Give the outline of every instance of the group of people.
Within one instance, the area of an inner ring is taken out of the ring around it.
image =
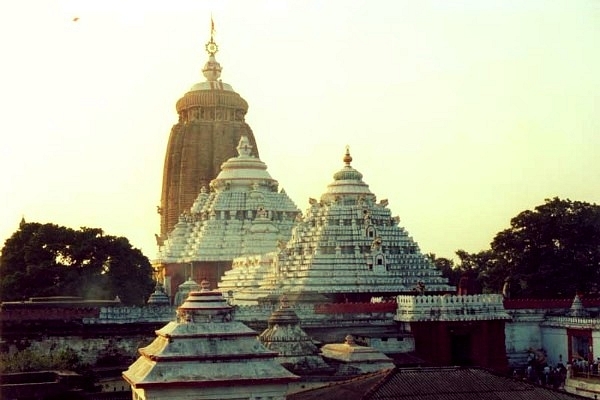
[[[582,357],[574,358],[569,365],[569,368],[560,361],[554,366],[547,363],[545,357],[541,359],[534,354],[531,354],[528,360],[526,368],[522,376],[518,370],[514,370],[513,375],[516,378],[521,378],[530,382],[544,386],[549,386],[555,389],[563,389],[566,377],[568,373],[582,376],[591,376],[600,377],[600,356],[594,360],[590,361]]]
[[[567,368],[562,362],[562,357],[554,367],[547,362],[545,351],[542,349],[537,350],[529,349],[528,354],[527,366],[522,377],[523,379],[536,384],[553,387],[555,389],[563,389],[567,373]],[[515,369],[514,376],[517,377],[521,377]]]
[[[592,375],[599,376],[600,362],[600,357],[598,357],[592,361],[588,361],[586,358],[580,357],[573,359],[571,364],[574,372],[578,374],[587,374]]]
[[[542,365],[537,365],[534,363],[529,364],[526,369],[526,379],[531,382],[544,386],[550,386],[556,389],[564,388],[564,385],[567,374],[567,369],[560,361],[556,366],[552,366],[546,363]]]

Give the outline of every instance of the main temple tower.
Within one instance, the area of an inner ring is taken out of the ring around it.
[[[206,80],[192,86],[176,104],[179,120],[173,127],[170,134],[165,158],[161,202],[158,212],[161,216],[161,238],[166,239],[168,232],[172,231],[182,213],[189,210],[203,187],[207,187],[220,171],[221,163],[237,155],[236,148],[242,136],[246,137],[252,146],[253,155],[258,157],[258,150],[252,130],[244,120],[249,106],[246,101],[227,84],[220,80],[222,68],[215,58],[218,48],[214,40],[214,26],[211,20],[211,33],[210,40],[205,46],[209,59],[201,70]]]

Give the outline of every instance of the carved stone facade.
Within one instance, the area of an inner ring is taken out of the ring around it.
[[[246,136],[242,136],[237,147],[238,155],[229,159],[222,164],[220,173],[210,182],[209,189],[205,187],[200,189],[191,207],[183,212],[174,228],[168,235],[159,252],[159,260],[155,261],[155,266],[162,270],[166,290],[170,297],[174,298],[176,289],[188,276],[197,281],[205,279],[217,283],[236,257],[245,256],[253,256],[274,251],[281,242],[285,242],[290,238],[292,229],[300,211],[283,190],[279,190],[278,183],[267,171],[267,166],[259,159],[252,155],[253,147]]]
[[[236,155],[236,147],[241,137],[245,135],[253,146],[253,155],[258,157],[258,150],[252,130],[244,119],[248,109],[248,103],[228,85],[220,80],[221,66],[216,60],[213,53],[209,53],[209,59],[203,69],[206,81],[195,84],[175,105],[180,119],[172,128],[167,147],[164,165],[161,201],[158,211],[161,216],[161,233],[158,239],[163,240],[177,223],[181,214],[190,208],[203,187],[208,187],[210,181],[216,177],[223,162]]]
[[[447,293],[455,290],[420,250],[418,245],[398,223],[399,218],[392,217],[387,200],[378,201],[362,178],[362,174],[351,166],[352,158],[347,150],[343,159],[345,166],[333,175],[334,181],[328,185],[320,200],[309,199],[310,206],[293,228],[291,239],[279,246],[270,266],[263,264],[253,269],[245,267],[252,264],[252,260],[237,259],[232,270],[227,272],[219,286],[223,290],[232,290],[235,304],[257,304],[264,296],[285,294],[295,301],[321,302],[370,301],[370,297],[393,296],[399,293],[413,293],[425,291],[432,293]]]

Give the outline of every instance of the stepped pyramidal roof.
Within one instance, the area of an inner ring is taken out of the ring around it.
[[[158,281],[155,287],[155,290],[150,296],[147,302],[148,304],[153,305],[166,305],[170,304],[170,301],[168,297],[164,291],[164,286],[160,283]]]
[[[219,284],[220,290],[233,292],[234,302],[241,304],[252,304],[262,297],[274,294],[287,294],[291,298],[300,293],[325,295],[336,300],[365,300],[373,296],[383,296],[416,291],[444,293],[454,290],[426,256],[421,253],[418,245],[399,224],[399,218],[392,216],[387,200],[378,201],[363,179],[363,175],[352,166],[352,159],[348,147],[343,159],[344,167],[334,174],[333,179],[319,200],[311,199],[309,207],[304,216],[294,227],[291,239],[274,253],[259,262],[252,258],[239,258],[233,261],[233,269],[227,271]]]
[[[179,399],[198,398],[200,389],[202,399],[219,399],[228,398],[234,393],[252,393],[251,398],[262,397],[284,398],[288,383],[298,378],[275,361],[277,353],[267,349],[257,339],[257,333],[242,323],[233,319],[232,307],[226,301],[220,292],[210,290],[207,281],[202,281],[200,291],[192,292],[184,303],[177,310],[177,321],[169,322],[166,326],[156,331],[157,337],[150,345],[139,349],[140,357],[122,374],[126,381],[130,383],[135,398],[144,399],[162,398]]]
[[[327,365],[319,354],[319,350],[312,340],[304,331],[300,326],[300,319],[293,309],[289,305],[285,294],[281,299],[279,308],[272,313],[268,320],[268,327],[260,334],[258,338],[265,347],[272,351],[276,351],[279,355],[277,360],[283,365],[294,373],[303,374],[309,374],[328,373],[334,369]]]
[[[181,215],[178,222],[159,253],[159,258],[164,262],[173,262],[182,263],[194,261],[230,261],[239,256],[267,253],[275,250],[280,242],[286,242],[290,237],[295,221],[300,214],[300,210],[283,190],[278,191],[278,182],[271,177],[267,170],[267,166],[259,159],[252,155],[252,146],[247,136],[242,136],[237,147],[238,155],[229,159],[222,164],[220,174],[210,182],[210,190],[202,188],[189,210]]]

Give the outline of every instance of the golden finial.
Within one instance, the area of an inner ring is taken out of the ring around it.
[[[350,154],[349,147],[347,144],[346,148],[346,152],[344,157],[343,160],[347,166],[350,166],[351,161],[352,163],[352,158]]]

